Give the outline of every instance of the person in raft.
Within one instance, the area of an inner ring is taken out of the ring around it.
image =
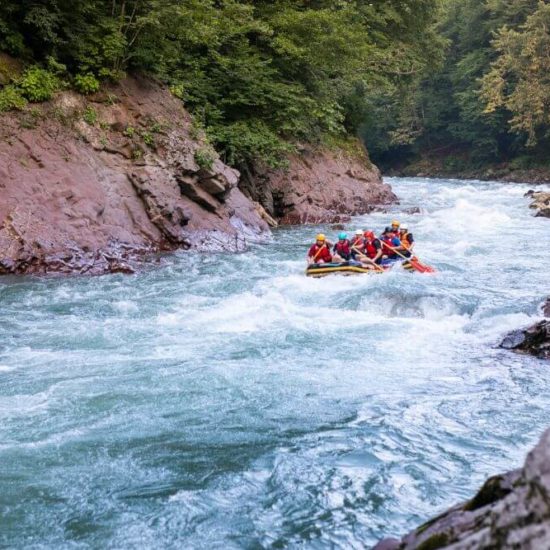
[[[331,263],[333,259],[330,249],[330,244],[328,243],[324,234],[318,234],[316,238],[316,242],[309,248],[307,259],[308,265],[315,264]]]
[[[401,242],[402,247],[410,254],[413,250],[415,241],[414,240],[413,234],[408,232],[408,226],[405,224],[401,224],[400,229],[399,238]]]
[[[369,230],[364,232],[363,247],[363,253],[358,258],[361,263],[367,267],[380,264],[383,254],[381,241],[378,239],[373,231]]]
[[[349,261],[351,257],[352,253],[351,247],[351,243],[346,233],[343,232],[339,234],[339,238],[338,242],[334,245],[333,250],[334,254],[333,257],[333,261],[340,262]]]
[[[363,230],[359,229],[355,231],[355,233],[350,243],[351,249],[351,255],[352,259],[357,260],[358,254],[362,254],[364,247],[364,239]]]
[[[392,223],[392,227],[386,227],[384,231],[381,236],[382,250],[383,255],[389,259],[394,259],[398,258],[397,250],[401,252],[401,243],[400,239],[396,235],[396,230],[393,228],[395,227]],[[392,222],[397,224],[397,231],[399,227],[398,222]]]

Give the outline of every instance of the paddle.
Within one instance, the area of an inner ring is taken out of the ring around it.
[[[394,252],[402,258],[410,263],[413,268],[422,273],[432,273],[436,272],[435,268],[421,263],[417,258],[413,256],[409,258],[407,257],[395,248],[385,243],[382,244]]]
[[[384,269],[374,262],[372,262],[372,264],[376,269],[377,270],[382,272],[386,271]],[[363,256],[364,256],[364,254],[354,246],[350,247],[359,254]]]
[[[313,259],[313,263],[316,263],[316,261],[319,255],[322,251],[323,249],[327,247],[327,244],[325,243],[321,246],[315,255]]]

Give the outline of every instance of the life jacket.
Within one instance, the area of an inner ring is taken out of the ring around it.
[[[392,239],[395,237],[385,236],[381,239],[383,253],[389,257],[396,257],[396,253],[390,248],[396,248],[395,244],[394,246]]]
[[[365,248],[365,252],[368,258],[373,259],[376,255],[377,254],[378,250],[375,245],[375,241],[379,239],[368,240],[370,239],[365,239],[364,242]]]
[[[408,238],[409,234],[407,231],[406,233],[398,235],[399,240],[400,238],[401,243],[404,247],[408,248],[412,245],[411,244]]]
[[[363,243],[363,237],[361,236],[355,236],[352,241],[351,244],[352,247],[356,247],[362,245]]]
[[[329,263],[332,261],[332,256],[329,249],[328,245],[324,244],[320,247],[315,243],[310,249],[308,255],[316,261],[321,261]]]
[[[345,241],[339,241],[334,245],[334,249],[336,253],[338,253],[341,257],[345,258],[349,258],[351,254],[350,241],[346,239]]]

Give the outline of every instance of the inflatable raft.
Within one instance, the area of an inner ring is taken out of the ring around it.
[[[392,268],[395,262],[389,263],[381,266],[381,270],[374,268],[365,268],[360,262],[352,261],[340,263],[311,264],[306,270],[306,276],[313,277],[322,277],[333,274],[349,275],[358,274],[380,274]]]

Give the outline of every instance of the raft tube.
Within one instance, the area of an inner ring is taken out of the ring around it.
[[[351,275],[356,274],[379,274],[392,268],[393,263],[389,265],[382,265],[383,272],[374,268],[365,268],[360,262],[352,261],[339,263],[312,264],[306,268],[306,276],[313,277],[322,277],[333,274]]]

